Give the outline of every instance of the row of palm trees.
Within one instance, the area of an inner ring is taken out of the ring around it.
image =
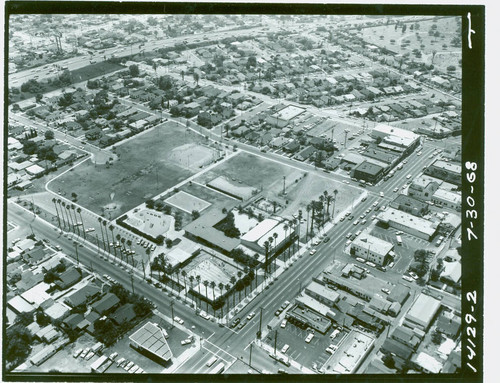
[[[317,201],[315,200],[311,201],[306,207],[307,214],[306,237],[306,241],[314,235],[314,223],[319,228],[323,226],[325,222],[331,219],[334,220],[335,208],[336,200],[338,191],[336,188],[331,195],[325,190],[319,197]],[[331,217],[329,211],[331,203],[333,205]],[[309,221],[310,211],[311,213],[311,223],[309,227]]]
[[[77,207],[72,203],[67,202],[58,198],[53,198],[52,201],[56,209],[56,213],[59,227],[62,230],[68,230],[80,236],[80,224],[84,239],[86,240],[86,232],[83,218],[81,213],[82,211],[81,207]],[[125,244],[131,249],[132,241],[124,238],[117,234],[115,239],[114,231],[115,227],[109,223],[106,219],[99,217],[98,220],[100,226],[103,250],[108,253],[108,261],[112,247],[115,258],[118,258],[117,247],[120,253],[120,259],[123,264],[123,251],[125,248]],[[101,248],[98,234],[96,234],[97,245],[99,249]],[[125,252],[126,262],[129,263],[129,256],[128,252]],[[111,231],[111,236],[112,240],[110,243],[108,229]],[[121,246],[114,246],[115,242],[121,243]],[[132,259],[132,266],[135,267],[133,256]],[[79,222],[76,213],[79,214],[80,219]]]
[[[174,280],[173,275],[175,274],[178,286],[182,286],[186,292],[186,298],[189,291],[195,291],[194,286],[195,280],[198,287],[198,294],[202,297],[201,288],[203,284],[205,288],[205,296],[207,297],[206,306],[206,311],[208,311],[209,300],[208,285],[212,290],[212,298],[214,314],[216,316],[216,310],[221,309],[221,316],[224,316],[224,306],[226,306],[228,312],[231,308],[230,292],[235,289],[237,281],[241,280],[244,275],[252,276],[255,281],[255,289],[257,285],[256,271],[245,266],[242,272],[240,269],[237,273],[238,278],[233,275],[230,279],[229,283],[225,284],[221,282],[217,285],[215,281],[202,280],[201,275],[188,275],[186,271],[178,268],[174,268],[171,263],[167,262],[164,253],[160,253],[153,261],[150,273],[152,277],[153,269],[158,271],[158,279],[167,283],[170,281],[171,287],[174,290]],[[252,291],[252,281],[249,286],[244,284],[244,296],[246,296],[248,286]],[[220,297],[216,299],[215,294],[215,287],[218,287],[221,293]],[[236,293],[234,290],[232,294],[233,308],[236,304]],[[243,288],[238,289],[238,301],[241,301],[241,293]],[[222,304],[214,304],[218,299],[222,299]],[[182,284],[179,276],[182,276]],[[202,304],[200,299],[199,304]],[[224,295],[224,290],[226,291]],[[189,280],[189,289],[188,287]]]

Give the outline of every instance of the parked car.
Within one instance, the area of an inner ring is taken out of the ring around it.
[[[306,343],[310,343],[313,338],[314,338],[314,334],[312,333],[308,334],[308,335],[305,340]]]
[[[283,328],[285,328],[287,323],[287,321],[285,318],[281,323],[280,327]]]
[[[290,346],[287,344],[286,344],[282,347],[281,351],[282,353],[286,353]]]

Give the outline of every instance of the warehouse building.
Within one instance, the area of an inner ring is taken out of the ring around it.
[[[404,320],[404,325],[411,328],[418,328],[426,332],[434,320],[441,307],[441,302],[435,298],[423,293],[419,295],[414,303],[407,313]]]

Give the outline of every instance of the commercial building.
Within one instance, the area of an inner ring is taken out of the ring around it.
[[[379,224],[390,226],[403,231],[416,237],[430,241],[436,233],[440,223],[430,221],[392,208],[387,208],[386,210],[378,214]]]
[[[435,298],[423,293],[419,295],[414,303],[407,313],[404,320],[404,325],[411,328],[418,328],[426,332],[434,320],[441,306],[441,302]]]
[[[433,195],[438,189],[442,183],[437,179],[433,178],[423,175],[422,175],[415,178],[411,183],[408,189],[408,196],[412,197],[419,200],[426,201],[430,201]]]
[[[164,366],[168,364],[172,357],[172,353],[164,335],[163,334],[160,327],[150,322],[148,322],[129,337],[131,347],[142,353],[158,363]]]
[[[293,119],[302,114],[306,111],[306,109],[292,105],[289,105],[284,108],[273,114],[268,116],[267,121],[270,124],[282,128],[290,124]]]
[[[384,265],[389,257],[389,253],[393,250],[394,246],[392,243],[383,240],[379,238],[373,236],[366,233],[363,233],[358,236],[354,240],[351,245],[351,255],[355,257],[360,257],[368,261],[370,261],[379,265]]]
[[[435,374],[440,373],[443,367],[443,364],[435,358],[428,354],[424,352],[420,352],[415,359],[414,363],[422,372],[427,373]]]
[[[461,203],[462,199],[460,194],[439,188],[431,197],[431,201],[436,205],[453,209],[460,211],[461,209]]]
[[[18,314],[24,313],[28,313],[32,312],[37,308],[31,304],[25,300],[25,299],[20,296],[15,296],[7,302],[8,307]]]
[[[324,317],[334,317],[335,315],[328,306],[322,303],[307,295],[301,295],[295,298],[295,302],[302,308],[307,308],[319,314]]]
[[[418,200],[409,196],[402,194],[398,194],[398,196],[391,202],[389,206],[416,216],[421,217],[425,215],[429,212],[429,206],[426,202]]]
[[[340,295],[335,291],[313,280],[305,289],[306,294],[307,294],[318,301],[328,306],[333,306],[339,299]]]
[[[297,305],[295,305],[292,309],[287,312],[286,316],[289,322],[294,324],[300,327],[305,328],[309,327],[323,334],[325,334],[330,328],[332,324],[330,320],[319,314],[305,307],[302,308]]]
[[[366,288],[359,283],[360,280],[354,280],[350,278],[341,277],[327,271],[323,272],[323,280],[327,283],[337,287],[350,293],[364,300],[369,301],[373,297],[374,293],[370,290]]]
[[[384,172],[384,167],[370,162],[368,161],[364,161],[352,170],[351,175],[354,178],[375,184],[382,179]]]
[[[432,164],[428,166],[424,173],[428,175],[433,177],[438,178],[446,182],[451,183],[455,185],[461,186],[462,182],[461,175],[461,165],[457,163],[452,162],[448,162],[438,159],[436,159]]]

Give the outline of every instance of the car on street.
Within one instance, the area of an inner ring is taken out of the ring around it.
[[[192,343],[192,339],[188,338],[186,339],[181,341],[181,345],[187,345],[191,343]]]
[[[357,256],[356,260],[361,263],[365,263],[366,262],[365,259],[358,257]]]
[[[372,262],[368,261],[367,263],[366,261],[366,265],[370,266],[371,267],[376,267],[376,265]]]
[[[315,254],[317,251],[316,249],[312,249],[310,252],[310,254],[311,256]]]
[[[386,294],[389,294],[391,292],[386,288],[383,288],[380,290]]]
[[[392,268],[394,265],[394,261],[391,261],[388,265],[388,267]]]
[[[357,225],[359,222],[359,220],[355,220],[353,223],[353,225]]]
[[[237,326],[240,322],[241,320],[240,318],[236,318],[232,323],[230,327],[233,328]]]
[[[326,243],[330,240],[330,236],[329,238],[328,236],[324,238],[323,242]]]
[[[204,311],[200,311],[199,315],[203,318],[207,320],[211,319],[210,318],[209,315],[205,312]]]
[[[247,318],[246,316],[247,321],[251,320],[255,315],[255,312],[250,312],[252,313],[248,314]]]
[[[415,280],[417,280],[419,278],[417,274],[413,272],[409,272],[409,275]]]
[[[403,275],[402,278],[407,281],[409,282],[413,282],[415,280],[409,276],[405,275]]]
[[[245,320],[241,322],[240,323],[237,328],[239,330],[240,330],[246,325],[247,321]]]
[[[279,316],[282,312],[282,310],[280,307],[277,311],[276,309],[275,316]]]
[[[346,238],[349,239],[351,237],[352,233],[350,232],[346,234]]]
[[[176,316],[174,317],[174,321],[175,321],[180,324],[183,325],[184,323],[184,322],[180,317]]]
[[[399,189],[398,187],[395,187],[393,190],[394,193],[397,193]]]

